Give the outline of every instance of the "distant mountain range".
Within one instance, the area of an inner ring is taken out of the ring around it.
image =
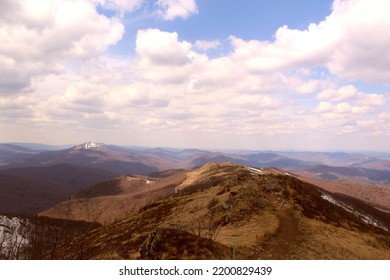
[[[37,144],[24,144],[20,146],[13,144],[0,144],[0,176],[6,176],[0,183],[0,190],[7,193],[9,204],[15,199],[15,206],[10,208],[0,206],[0,211],[13,211],[19,213],[30,213],[50,207],[56,203],[67,199],[82,189],[98,183],[129,175],[151,175],[155,177],[171,175],[169,170],[185,170],[195,168],[210,162],[218,163],[227,162],[258,168],[267,167],[274,167],[284,169],[294,173],[321,180],[332,181],[343,179],[347,179],[386,184],[390,183],[390,161],[384,157],[355,153],[287,152],[222,152],[191,149],[156,148],[138,147],[125,147],[92,142],[87,142],[75,146],[53,150],[54,147]],[[21,203],[20,190],[13,185],[23,189],[35,190],[35,197],[46,197],[39,206],[39,200],[26,199],[25,203]],[[49,150],[42,150],[45,146]]]
[[[0,166],[9,164],[10,163],[28,158],[39,153],[38,151],[35,151],[24,147],[11,144],[0,144]]]
[[[23,254],[32,258],[69,259],[317,259],[321,258],[340,259],[390,259],[390,205],[389,172],[386,159],[360,154],[306,153],[259,152],[235,153],[190,149],[132,148],[86,142],[66,149],[39,151],[2,143],[3,163],[0,169],[0,214],[10,214],[0,224],[0,257],[9,255],[10,246],[4,248],[1,240],[16,240],[22,233],[27,242],[22,244],[26,250]],[[77,221],[86,222],[83,232],[69,235]],[[29,221],[11,218],[20,214],[38,217],[34,223]],[[338,163],[345,161],[345,166],[325,165],[320,161]],[[33,225],[34,233],[27,233],[23,225]],[[19,225],[11,232],[11,223]],[[45,221],[57,224],[48,226]]]

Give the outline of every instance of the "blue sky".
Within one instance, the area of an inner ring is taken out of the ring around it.
[[[389,86],[390,76],[390,19],[387,12],[390,8],[390,1],[384,0],[259,1],[207,0],[41,0],[5,0],[0,3],[2,13],[0,20],[0,142],[39,142],[51,144],[81,143],[89,140],[113,144],[224,149],[293,150],[371,150],[390,151],[390,134]]]
[[[187,19],[179,18],[167,21],[161,18],[153,16],[154,1],[147,1],[143,3],[143,7],[130,12],[126,13],[124,20],[124,24],[126,28],[126,32],[122,40],[110,48],[113,54],[122,55],[127,55],[135,46],[136,31],[140,29],[157,28],[169,32],[176,32],[180,35],[180,39],[188,41],[205,40],[213,40],[218,39],[222,42],[226,41],[230,35],[234,35],[246,40],[254,39],[267,40],[273,40],[275,32],[281,25],[287,25],[291,28],[295,29],[304,29],[311,23],[315,23],[324,19],[330,12],[332,4],[331,0],[311,1],[300,0],[294,1],[283,0],[277,1],[241,1],[242,5],[237,4],[237,1],[231,0],[202,0],[196,2],[199,8],[199,12]],[[98,11],[107,16],[112,16],[116,14],[112,9],[107,10],[98,5]],[[220,54],[217,52],[212,55]]]

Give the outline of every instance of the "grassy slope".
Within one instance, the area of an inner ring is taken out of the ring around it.
[[[180,194],[147,206],[137,213],[131,215],[127,218],[94,231],[59,250],[56,258],[96,259],[277,259],[390,259],[390,238],[388,233],[366,225],[357,218],[321,198],[321,193],[317,188],[278,171],[270,169],[260,174],[240,166],[228,164],[210,164],[188,174],[189,181],[185,181],[180,189]]]

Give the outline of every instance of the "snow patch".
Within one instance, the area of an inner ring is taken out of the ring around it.
[[[136,177],[126,176],[126,180],[129,181],[144,181],[147,185],[148,183],[148,185],[153,183],[156,181],[152,181],[147,179],[138,178]]]
[[[364,223],[372,225],[378,228],[380,228],[388,232],[389,232],[389,229],[381,223],[369,215],[361,212],[353,208],[352,206],[345,203],[337,200],[331,196],[327,194],[322,194],[321,197],[322,198],[333,204],[342,208],[346,211],[352,214],[361,219]]]
[[[0,257],[3,256],[7,259],[17,259],[19,249],[28,245],[29,241],[26,237],[24,232],[25,230],[24,222],[16,217],[10,218],[0,215]]]
[[[257,169],[252,167],[246,167],[248,168],[246,169],[250,171],[252,175],[263,174],[263,171],[261,169]]]
[[[97,148],[101,146],[100,145],[96,143],[92,142],[87,142],[85,145],[85,149]]]
[[[94,142],[90,141],[85,143],[84,143],[75,147],[74,149],[77,150],[81,150],[86,149],[84,150],[92,149],[96,149],[101,147],[102,146]]]

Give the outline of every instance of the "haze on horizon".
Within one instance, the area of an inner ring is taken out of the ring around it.
[[[56,145],[91,141],[120,145],[227,149],[296,150],[345,150],[390,151],[390,84],[390,19],[388,15],[390,1],[384,0],[270,1],[226,0],[222,6],[219,0],[51,0],[3,0],[0,4],[0,41],[0,142],[36,142]]]

